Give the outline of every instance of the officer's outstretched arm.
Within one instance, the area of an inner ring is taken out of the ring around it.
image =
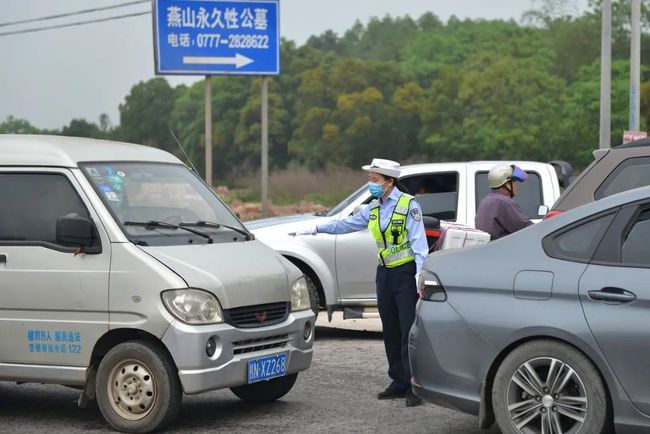
[[[345,218],[318,225],[316,227],[318,233],[338,234],[342,234],[354,232],[367,228],[369,220],[370,206],[365,206],[360,212],[351,215]]]

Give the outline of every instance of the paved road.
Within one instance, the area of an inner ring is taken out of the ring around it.
[[[374,395],[386,386],[386,365],[380,333],[318,327],[315,348],[315,359],[311,370],[300,375],[294,389],[281,401],[268,405],[251,405],[241,402],[227,390],[209,393],[185,398],[180,416],[167,432],[182,433],[224,432],[231,433],[381,433],[385,432],[400,433],[475,434],[487,433],[477,429],[477,418],[430,405],[407,409],[402,401],[378,401]],[[18,385],[10,383],[0,383],[0,433],[50,433],[111,432],[96,406],[81,410],[76,407],[77,391],[61,386],[39,385]],[[486,432],[494,434],[497,430]]]

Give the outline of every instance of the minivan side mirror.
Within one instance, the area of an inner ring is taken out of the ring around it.
[[[547,215],[549,211],[550,210],[548,206],[544,205],[540,205],[538,209],[538,215],[539,217],[543,217]]]
[[[93,224],[89,219],[78,214],[72,213],[57,219],[56,230],[56,241],[61,245],[83,249],[83,253],[101,253],[101,246],[97,240],[96,231]]]

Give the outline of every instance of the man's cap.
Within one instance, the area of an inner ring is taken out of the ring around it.
[[[370,165],[365,165],[361,168],[365,171],[382,174],[383,175],[394,178],[399,178],[401,171],[399,162],[384,159],[374,158]]]

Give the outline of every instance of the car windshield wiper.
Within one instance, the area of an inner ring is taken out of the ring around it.
[[[213,239],[207,234],[203,232],[180,225],[175,225],[170,223],[159,221],[153,220],[144,222],[138,221],[127,221],[122,224],[128,226],[140,226],[145,228],[145,229],[164,228],[176,230],[181,229],[194,234],[202,237],[206,239],[208,243],[213,243]]]
[[[247,241],[249,241],[255,238],[253,234],[243,229],[232,226],[219,223],[200,220],[200,221],[189,223],[181,223],[179,227],[186,228],[189,226],[204,227],[217,228],[215,229],[222,228],[226,228],[237,232],[244,236]]]

